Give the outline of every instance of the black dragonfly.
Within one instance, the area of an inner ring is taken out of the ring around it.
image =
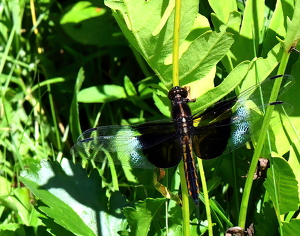
[[[232,98],[218,102],[201,113],[193,115],[187,103],[196,101],[188,98],[188,90],[183,87],[173,87],[169,92],[168,96],[171,101],[171,111],[172,119],[168,121],[157,121],[134,125],[121,125],[101,126],[87,130],[80,135],[76,143],[71,150],[71,154],[76,157],[80,156],[92,159],[98,161],[130,166],[134,168],[169,168],[178,165],[183,158],[188,191],[197,205],[198,203],[199,188],[194,159],[194,153],[198,158],[205,159],[212,159],[230,152],[248,142],[251,138],[259,133],[259,129],[263,120],[263,112],[267,106],[272,105],[276,107],[285,108],[289,114],[289,107],[282,102],[274,102],[268,104],[273,85],[276,79],[283,78],[279,96],[292,84],[293,80],[291,76],[287,75],[278,75],[270,78],[246,90],[239,95]],[[278,122],[278,116],[271,121],[272,124]]]

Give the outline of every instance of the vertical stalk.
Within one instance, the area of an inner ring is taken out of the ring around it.
[[[189,204],[189,196],[188,192],[187,187],[184,170],[184,165],[182,160],[179,165],[180,179],[181,183],[182,197],[182,207],[183,225],[183,236],[190,236],[190,223]]]
[[[202,185],[203,192],[204,198],[205,207],[206,211],[206,215],[208,223],[208,234],[209,236],[213,236],[212,221],[211,216],[211,212],[209,198],[207,186],[206,181],[205,174],[203,166],[203,162],[202,159],[198,159],[198,166],[200,174],[200,177]]]
[[[173,43],[173,72],[172,76],[173,82],[173,87],[178,86],[179,86],[179,48],[180,34],[180,30],[181,0],[175,0],[175,9],[174,22]],[[180,178],[181,182],[182,196],[182,201],[183,207],[182,205],[183,225],[183,235],[185,236],[189,236],[190,234],[190,226],[189,201],[189,197],[187,188],[186,183],[184,170],[183,161],[181,161],[179,165]]]
[[[181,6],[181,0],[176,0],[175,3],[175,8],[174,23],[173,42],[173,72],[172,76],[173,82],[173,86],[179,86],[179,49],[180,31],[180,20],[181,12],[180,14]]]
[[[266,136],[268,128],[272,115],[274,108],[273,106],[268,106],[265,115],[257,144],[254,153],[246,181],[244,190],[242,198],[239,217],[239,221],[238,225],[243,228],[245,228],[245,225],[248,205],[251,189],[252,188],[253,178],[258,160],[260,156]],[[282,80],[282,79],[278,78],[275,82],[272,91],[269,102],[273,102],[276,101]],[[287,65],[288,60],[290,53],[285,51],[282,58],[278,71],[278,74],[284,74],[285,69]]]

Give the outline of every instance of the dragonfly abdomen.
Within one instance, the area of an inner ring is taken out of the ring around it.
[[[182,150],[182,155],[184,164],[184,168],[187,186],[189,194],[193,199],[196,205],[198,205],[199,199],[198,197],[199,193],[199,188],[198,179],[196,171],[195,164],[192,151],[192,141],[191,137],[193,134],[193,121],[191,112],[190,108],[187,103],[191,101],[187,98],[188,94],[187,90],[183,88],[178,87],[174,87],[169,93],[169,97],[172,101],[172,117],[176,122],[176,127],[177,131],[180,135],[181,146]]]
[[[197,176],[195,163],[192,151],[192,145],[191,140],[189,136],[185,136],[182,140],[182,150],[184,166],[185,174],[186,181],[189,194],[193,199],[196,205],[198,205],[199,199],[198,194],[199,196],[199,191],[198,176]]]

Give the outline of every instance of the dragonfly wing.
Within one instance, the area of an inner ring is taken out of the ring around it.
[[[140,143],[143,145],[143,152],[147,158],[149,162],[150,162],[157,167],[162,168],[167,168],[172,167],[178,165],[182,158],[182,147],[180,139],[180,134],[175,127],[175,123],[173,121],[169,122],[153,121],[155,122],[150,122],[140,125],[133,127],[137,130],[143,134],[139,138]],[[151,146],[148,144],[152,144]]]
[[[134,168],[153,168],[153,165],[149,162],[147,157],[151,158],[151,162],[155,164],[161,160],[159,156],[150,155],[150,150],[163,149],[164,141],[169,140],[174,140],[175,135],[173,122],[160,123],[160,124],[151,122],[142,125],[130,126],[105,126],[89,129],[79,136],[77,143],[72,147],[71,152],[72,156],[78,157],[83,157],[101,162],[108,161],[109,163],[120,164],[126,166],[130,166]],[[162,134],[157,131],[163,130]]]
[[[268,104],[270,101],[270,97],[275,83],[279,80],[281,80],[281,82],[278,97],[279,97],[283,94],[292,86],[294,82],[294,78],[290,75],[278,75],[266,79],[259,83],[245,90],[237,96],[237,101],[242,101],[249,100],[253,101],[258,105]]]
[[[229,109],[236,103],[244,103],[248,100],[255,102],[259,106],[263,106],[269,103],[270,97],[275,81],[282,78],[282,82],[280,88],[278,98],[283,94],[292,86],[294,82],[294,78],[290,75],[279,75],[275,76],[266,79],[260,83],[257,84],[245,90],[239,95],[226,100],[222,100],[218,102],[214,105],[208,108],[203,112],[196,113],[193,117],[194,120],[201,119],[202,121],[207,120],[211,120],[211,116],[212,117],[216,118],[222,113]]]
[[[272,127],[278,123],[282,120],[282,116],[285,116],[293,112],[293,106],[289,104],[282,102],[275,102],[267,105],[252,108],[249,106],[240,106],[234,113],[231,122],[231,132],[227,147],[223,154],[229,153],[243,145],[247,142],[255,139],[259,136],[262,126],[264,118],[265,111],[268,106],[273,106],[274,110],[268,127]]]
[[[293,84],[294,80],[292,76],[286,75],[281,75],[269,78],[258,84],[242,92],[238,97],[234,97],[230,99],[218,102],[213,106],[207,109],[203,113],[199,113],[193,116],[195,128],[193,139],[194,150],[198,157],[205,159],[210,159],[215,158],[223,154],[228,153],[241,146],[250,140],[250,138],[258,134],[263,120],[263,114],[268,104],[274,83],[279,79],[282,78],[279,96],[281,95]],[[277,104],[275,108],[285,108],[288,114],[293,109],[287,104]],[[278,117],[272,117],[271,126],[279,121]]]
[[[87,130],[78,138],[78,142],[71,148],[71,152],[72,156],[76,157],[80,157],[90,159],[95,161],[104,162],[106,161],[110,164],[120,164],[126,166],[130,166],[138,168],[154,168],[141,153],[141,147],[138,141],[138,134],[129,126],[104,126]]]
[[[193,141],[194,151],[199,158],[206,159],[212,159],[225,154],[229,153],[243,145],[259,134],[264,117],[264,112],[268,105],[274,106],[274,110],[270,125],[271,127],[280,121],[280,114],[290,114],[294,108],[289,104],[279,102],[257,107],[253,101],[247,99],[247,103],[253,103],[251,104],[245,104],[245,101],[239,100],[232,109],[229,109],[222,113],[223,119],[216,121],[204,126],[196,127],[192,141]]]
[[[154,146],[146,148],[143,149],[143,152],[147,158],[149,162],[150,162],[154,165],[159,168],[167,168],[172,167],[178,165],[182,158],[182,154],[181,143],[180,138],[175,134],[170,138],[165,140]],[[155,136],[151,137],[153,135],[142,135],[139,139],[143,142],[148,139],[155,138]]]
[[[231,133],[231,126],[230,126],[232,119],[232,107],[236,100],[235,98],[217,103],[214,106],[209,108],[199,116],[193,117],[194,121],[194,125],[198,125],[194,129],[194,134],[192,138],[193,147],[194,151],[199,158],[204,159],[210,159],[215,158],[223,154],[226,149]]]

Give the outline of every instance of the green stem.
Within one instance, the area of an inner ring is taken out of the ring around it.
[[[213,236],[212,222],[211,215],[210,205],[208,192],[205,175],[203,166],[203,162],[202,159],[199,158],[198,161],[198,166],[200,174],[200,177],[202,185],[203,192],[204,198],[205,203],[204,201],[206,211],[206,215],[208,223],[208,230],[209,236]]]
[[[238,225],[243,228],[245,228],[246,217],[248,204],[252,185],[253,181],[253,178],[258,161],[259,158],[261,153],[266,136],[269,124],[271,119],[274,106],[268,106],[266,110],[265,116],[263,122],[262,127],[260,131],[260,135],[254,153],[246,181],[244,190],[241,203],[239,218],[239,223]],[[278,78],[275,82],[272,91],[269,102],[273,102],[276,101],[280,87],[282,79]],[[285,52],[284,51],[283,56],[279,67],[278,74],[284,74],[284,73],[287,63],[289,57],[289,53]]]
[[[179,49],[180,31],[180,16],[181,4],[181,0],[176,0],[175,3],[175,9],[174,24],[173,43],[173,77],[172,75],[173,81],[173,86],[179,86]]]
[[[174,24],[173,45],[173,73],[172,77],[173,81],[173,87],[178,86],[179,86],[179,50],[180,28],[180,16],[181,4],[181,0],[175,0],[175,9]],[[189,196],[185,177],[183,161],[181,161],[179,165],[180,177],[182,193],[182,200],[183,230],[183,235],[185,236],[189,236],[190,234],[190,227],[189,200]]]
[[[56,112],[53,100],[53,98],[51,90],[51,85],[49,84],[47,84],[47,87],[49,95],[49,100],[51,109],[52,119],[53,117],[53,122],[55,130],[55,135],[57,143],[58,149],[60,152],[62,149],[62,147],[61,142],[59,129],[57,121],[57,115],[56,117],[57,112]],[[62,157],[60,156],[58,156],[56,160],[56,161],[60,162]]]
[[[183,236],[190,236],[190,225],[189,206],[189,196],[186,182],[185,175],[183,160],[182,160],[179,165],[179,169],[181,185],[182,195],[182,207],[183,225]]]

